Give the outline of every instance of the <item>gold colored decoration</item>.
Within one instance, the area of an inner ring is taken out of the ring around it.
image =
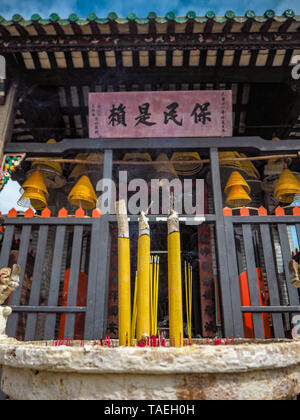
[[[87,210],[90,210],[95,208],[98,199],[95,192],[90,179],[86,176],[82,176],[73,188],[70,193],[68,197],[69,202],[73,205]]]
[[[250,187],[246,181],[241,174],[237,171],[233,171],[228,180],[224,191],[226,195],[228,195],[232,187],[237,186],[242,186],[245,191],[246,191],[249,195],[251,191]]]
[[[281,174],[275,187],[274,194],[277,201],[284,203],[291,203],[294,201],[295,195],[300,193],[300,183],[295,175],[288,169],[284,169]]]

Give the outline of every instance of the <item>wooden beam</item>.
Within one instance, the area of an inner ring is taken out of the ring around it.
[[[0,106],[0,162],[2,162],[4,150],[5,146],[10,142],[12,135],[13,127],[15,119],[16,107],[17,83],[13,83],[10,88],[6,97],[5,105]]]
[[[157,68],[152,66],[140,68],[120,68],[74,69],[36,70],[23,71],[19,73],[23,82],[28,85],[61,86],[90,85],[92,79],[94,84],[103,86],[107,85],[122,84],[136,84],[137,80],[141,84],[160,84],[162,79],[167,80],[169,84],[192,83],[208,83],[264,83],[268,84],[273,83],[291,83],[291,71],[290,67],[246,67],[235,66],[227,67],[222,66],[216,67],[169,67]],[[13,70],[17,71],[17,67]]]
[[[162,150],[198,150],[202,149],[207,150],[214,147],[224,150],[242,150],[246,152],[260,151],[262,153],[267,153],[282,154],[288,152],[296,152],[300,151],[300,140],[283,140],[279,142],[264,140],[259,137],[248,137],[219,138],[151,138],[139,139],[139,150],[153,150],[157,151]],[[137,144],[136,139],[123,139],[111,138],[93,139],[83,138],[81,139],[65,139],[55,144],[37,143],[7,143],[5,149],[5,153],[27,153],[33,156],[60,156],[69,151],[76,153],[80,151],[85,152],[99,152],[106,149],[119,150],[136,150]]]

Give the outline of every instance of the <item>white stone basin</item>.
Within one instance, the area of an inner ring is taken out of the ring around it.
[[[69,347],[63,346],[58,347],[46,346],[44,342],[24,343],[11,340],[0,342],[0,365],[2,365],[2,389],[11,399],[24,400],[129,400],[206,400],[263,400],[294,399],[300,392],[300,340],[266,341],[251,343],[245,341],[235,345],[219,346],[197,344],[180,348],[161,348],[116,347],[112,348],[93,346],[91,342],[85,342],[84,348],[77,343]]]

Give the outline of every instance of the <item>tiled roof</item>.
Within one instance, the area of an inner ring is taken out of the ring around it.
[[[30,35],[54,35],[58,30],[59,34],[71,35],[73,28],[74,33],[80,32],[89,34],[89,29],[93,32],[97,32],[107,34],[111,32],[130,33],[130,32],[145,33],[149,31],[149,25],[154,28],[159,32],[164,33],[165,29],[168,24],[174,24],[174,32],[183,32],[192,30],[192,32],[202,32],[208,29],[218,32],[226,31],[231,32],[244,31],[248,32],[265,31],[295,31],[299,28],[300,22],[300,15],[296,15],[293,10],[286,10],[283,15],[279,16],[272,10],[267,10],[263,16],[257,16],[254,11],[249,10],[242,16],[236,16],[233,11],[227,11],[224,16],[218,16],[212,11],[207,12],[205,16],[197,16],[194,11],[190,11],[183,17],[176,16],[174,12],[169,12],[163,17],[159,17],[156,13],[150,12],[146,18],[139,17],[134,13],[130,13],[127,17],[121,18],[114,12],[110,13],[106,18],[98,17],[95,13],[91,13],[85,18],[81,18],[76,14],[72,14],[67,18],[61,18],[57,13],[52,13],[49,18],[43,18],[37,14],[33,14],[30,20],[24,19],[20,14],[15,14],[11,19],[7,20],[0,16],[0,30],[2,35],[21,35],[27,33]]]

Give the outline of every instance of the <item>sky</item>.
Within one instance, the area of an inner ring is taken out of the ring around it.
[[[66,18],[72,13],[76,13],[80,17],[85,18],[89,13],[94,12],[100,17],[106,17],[111,11],[115,12],[121,17],[126,17],[130,12],[134,12],[140,17],[146,17],[150,11],[154,11],[160,16],[164,16],[167,12],[172,11],[178,16],[185,16],[188,11],[193,10],[200,16],[205,15],[207,11],[213,10],[217,15],[223,15],[228,10],[232,10],[238,15],[244,15],[247,10],[254,10],[257,15],[262,15],[267,9],[273,9],[279,15],[289,8],[300,14],[300,0],[202,0],[173,0],[172,2],[168,0],[137,0],[133,1],[115,0],[104,0],[100,1],[88,0],[49,0],[45,1],[37,0],[0,0],[0,14],[7,19],[17,13],[28,19],[36,12],[46,19],[53,12],[58,13],[62,18]]]
[[[10,209],[14,208],[18,211],[26,211],[27,209],[22,208],[17,205],[17,202],[21,196],[20,191],[20,186],[17,182],[10,180],[9,180],[7,185],[5,187],[0,193],[0,210],[3,215],[7,214]]]

